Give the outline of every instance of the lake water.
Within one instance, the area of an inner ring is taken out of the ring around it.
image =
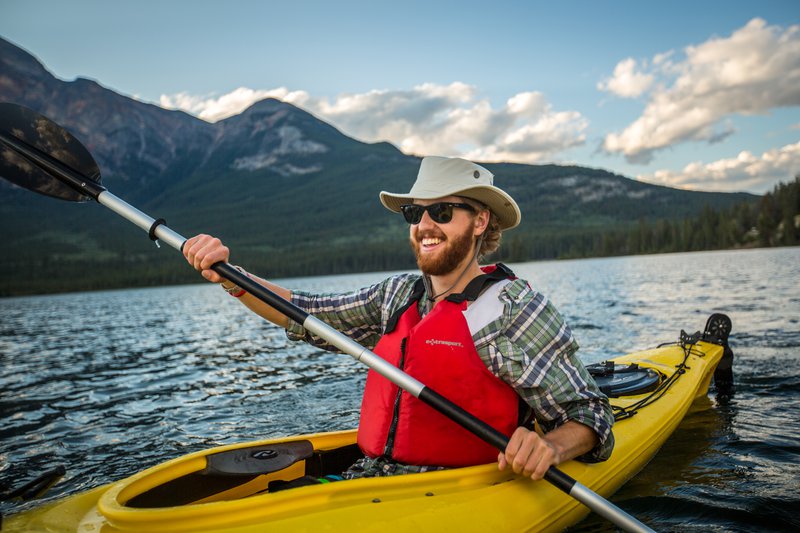
[[[173,457],[220,444],[355,427],[366,368],[346,356],[327,353],[287,340],[283,332],[252,315],[215,285],[203,285],[0,299],[0,481],[13,487],[56,465],[65,465],[68,473],[43,499],[49,500],[117,480]],[[587,363],[677,340],[680,330],[700,331],[711,312],[725,312],[732,320],[736,395],[722,404],[711,395],[695,407],[654,460],[612,500],[659,531],[796,531],[800,529],[800,346],[800,248],[713,252],[515,264],[512,269],[553,300],[572,326]],[[341,291],[383,280],[385,273],[281,280],[287,287],[319,291]],[[576,531],[614,531],[605,521],[592,516],[572,529]],[[33,503],[0,506],[3,514],[40,504]]]

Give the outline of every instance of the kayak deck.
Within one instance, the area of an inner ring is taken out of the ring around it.
[[[120,481],[6,519],[3,531],[105,531],[228,531],[232,532],[338,530],[483,530],[494,527],[502,531],[558,531],[581,520],[589,510],[548,483],[534,481],[497,468],[495,464],[401,476],[360,479],[277,490],[279,483],[307,476],[318,477],[340,473],[361,455],[355,444],[356,432],[352,430],[223,446],[173,459]],[[615,364],[634,364],[657,371],[667,385],[643,394],[610,399],[616,411],[635,412],[614,425],[615,449],[609,461],[593,464],[569,461],[558,466],[560,470],[606,498],[644,467],[679,424],[695,399],[706,394],[715,369],[723,354],[722,345],[701,341],[691,344],[675,344],[614,359]]]

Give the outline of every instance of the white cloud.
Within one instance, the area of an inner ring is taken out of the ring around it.
[[[654,74],[646,74],[641,72],[637,72],[637,66],[636,61],[632,58],[627,58],[616,65],[613,76],[596,85],[599,90],[607,91],[624,98],[634,98],[640,96],[652,86],[655,78]],[[654,60],[654,64],[662,64],[662,56],[657,56]]]
[[[241,87],[219,97],[203,97],[182,92],[174,95],[160,95],[160,106],[169,109],[179,109],[190,113],[210,122],[215,122],[240,113],[257,101],[267,98],[277,98],[300,106],[309,98],[308,94],[302,91],[290,91],[284,87],[267,90],[257,90]]]
[[[796,175],[800,175],[800,142],[769,150],[758,156],[748,151],[741,151],[736,158],[724,159],[709,163],[695,162],[689,164],[681,171],[660,170],[651,175],[642,175],[637,178],[643,181],[674,187],[687,189],[732,192],[745,190],[763,192],[770,190],[777,182],[790,182]]]
[[[183,93],[162,96],[160,102],[163,107],[181,109],[210,121],[216,121],[239,113],[260,99],[274,97],[302,107],[351,136],[367,142],[390,141],[406,153],[423,154],[459,155],[483,161],[535,162],[551,158],[565,149],[584,144],[588,122],[578,111],[555,111],[540,92],[524,92],[513,96],[500,108],[494,109],[487,99],[481,98],[476,87],[457,82],[446,85],[427,83],[405,90],[374,90],[363,93],[340,95],[333,99],[313,97],[304,91],[290,91],[285,88],[258,90],[241,88],[220,97],[200,97]]]
[[[733,115],[764,114],[775,108],[800,105],[800,26],[768,26],[764,20],[755,18],[728,37],[711,39],[699,45],[686,47],[684,59],[677,61],[672,51],[654,57],[646,74],[630,58],[618,64],[612,77],[599,84],[599,88],[621,96],[639,96],[649,89],[649,100],[641,116],[621,132],[607,134],[602,147],[608,152],[623,153],[630,162],[646,163],[651,161],[654,152],[678,143],[689,141],[718,142],[734,132],[733,127],[725,120]]]

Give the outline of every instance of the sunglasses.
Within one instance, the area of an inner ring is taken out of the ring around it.
[[[430,217],[434,222],[442,224],[451,222],[453,215],[453,208],[459,208],[474,212],[474,208],[468,204],[464,203],[443,202],[439,202],[426,206],[411,204],[400,205],[400,208],[406,221],[410,224],[414,225],[419,224],[422,218],[423,214],[427,211]]]

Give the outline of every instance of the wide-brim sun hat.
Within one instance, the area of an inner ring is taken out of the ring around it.
[[[400,212],[400,207],[414,200],[430,200],[450,196],[458,196],[475,200],[485,205],[497,218],[501,231],[516,227],[521,222],[521,213],[518,206],[512,197],[493,184],[494,175],[483,167],[465,159],[429,156],[422,159],[417,178],[409,193],[405,194],[380,191],[380,202],[388,209],[394,212]]]

